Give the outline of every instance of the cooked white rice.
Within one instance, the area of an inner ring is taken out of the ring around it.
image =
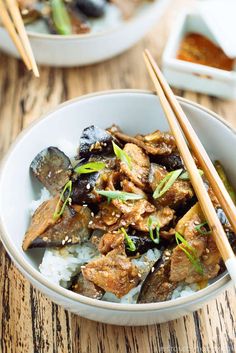
[[[50,248],[46,249],[41,263],[39,267],[40,272],[48,279],[53,282],[66,288],[70,287],[72,278],[80,271],[81,266],[92,260],[101,256],[95,246],[90,243],[85,243],[77,245],[67,246],[61,249]],[[149,272],[152,267],[161,256],[161,252],[157,249],[150,249],[139,258],[132,259],[132,263],[138,268],[141,275],[141,279],[143,280]],[[120,299],[110,292],[106,292],[102,300],[113,302],[135,304],[142,285],[140,284]],[[181,297],[185,297],[197,291],[198,289],[196,284],[188,285],[184,284],[180,284],[173,292],[171,300]],[[50,198],[50,193],[45,187],[41,189],[41,193],[39,199],[31,201],[29,209],[31,216],[42,203]]]
[[[46,277],[53,282],[67,288],[70,286],[71,281],[72,277],[76,275],[80,271],[80,267],[87,262],[100,256],[98,251],[91,243],[85,243],[81,245],[77,245],[67,246],[60,249],[46,249],[43,257],[42,262],[39,267],[40,272]]]
[[[50,194],[48,190],[44,187],[41,190],[40,197],[36,200],[32,200],[29,206],[29,209],[31,216],[33,215],[35,211],[42,203],[50,198]]]

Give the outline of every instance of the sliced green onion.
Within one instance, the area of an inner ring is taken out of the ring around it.
[[[183,170],[184,169],[179,169],[168,173],[161,181],[158,185],[156,189],[153,194],[153,198],[156,199],[160,197],[167,192],[178,178],[182,172]]]
[[[56,30],[59,34],[66,35],[72,34],[72,27],[70,18],[67,9],[63,0],[51,0],[50,3],[51,4],[52,16],[53,23],[56,29]]]
[[[132,168],[131,161],[132,161],[130,156],[123,150],[117,145],[112,141],[113,147],[114,152],[117,158],[126,164],[129,168],[130,169]]]
[[[187,171],[183,173],[179,176],[179,179],[184,180],[189,180],[190,179],[188,171]],[[202,176],[204,174],[203,170],[199,169],[198,168],[199,175]]]
[[[129,200],[136,200],[143,199],[143,195],[131,193],[120,191],[112,191],[100,190],[96,190],[97,193],[108,198],[109,199],[116,199],[124,201]]]
[[[202,228],[207,225],[208,227],[208,222],[204,222],[200,224],[195,226],[195,230],[196,230],[202,235],[207,235],[211,233],[213,232],[211,230],[207,231],[208,230],[203,230]]]
[[[156,217],[154,216],[149,216],[148,221],[148,223],[149,235],[151,239],[154,243],[159,244],[160,240],[160,235],[159,230],[160,232],[160,226]],[[155,229],[156,233],[156,237],[154,237],[153,227]]]
[[[91,162],[87,163],[77,167],[74,169],[76,173],[80,174],[84,174],[97,172],[105,168],[105,166],[106,166],[104,162]]]
[[[196,257],[195,250],[186,240],[180,233],[176,232],[175,235],[176,242],[181,249],[186,255],[189,260],[194,267],[196,271],[197,272],[201,275],[203,275],[203,267],[199,259],[199,258]],[[181,245],[181,244],[185,245],[192,253],[192,254],[185,248]]]
[[[72,190],[72,180],[68,181],[63,190],[61,194],[60,193],[60,197],[55,209],[53,216],[53,219],[57,220],[58,219],[61,217],[64,211],[66,206],[69,201]],[[68,191],[67,197],[64,200],[64,196],[66,192],[66,191]],[[63,204],[61,207],[61,203],[63,200]]]
[[[125,237],[125,241],[127,245],[127,249],[131,251],[135,251],[136,249],[136,247],[134,243],[123,227],[122,226],[121,231],[124,235]]]

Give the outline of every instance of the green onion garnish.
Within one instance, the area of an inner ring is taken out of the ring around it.
[[[76,173],[80,174],[84,174],[97,172],[105,168],[105,163],[101,162],[90,162],[88,163],[87,163],[77,167],[74,169]]]
[[[124,201],[129,200],[136,200],[143,199],[143,195],[131,193],[120,191],[112,191],[100,190],[96,190],[97,193],[108,198],[109,199],[116,199]]]
[[[72,190],[72,180],[68,181],[63,190],[60,196],[59,200],[57,204],[53,215],[53,219],[57,220],[58,219],[61,217],[64,211],[66,206],[69,201]],[[68,194],[66,198],[64,200],[64,196],[66,192],[67,190],[68,192]],[[60,205],[63,200],[63,204],[61,207]]]
[[[160,236],[159,232],[160,230],[160,226],[156,217],[154,216],[149,216],[148,221],[148,223],[149,235],[151,239],[154,243],[159,244],[160,240]],[[155,239],[153,229],[155,229],[156,233],[156,237]]]
[[[136,250],[136,247],[134,243],[123,227],[122,226],[121,231],[124,235],[125,237],[125,241],[127,245],[127,249],[133,252],[134,251]]]
[[[70,18],[67,9],[63,0],[51,0],[50,2],[51,6],[53,23],[55,27],[56,30],[59,34],[66,35],[72,34],[72,27]]]
[[[116,157],[126,164],[129,168],[130,170],[132,167],[131,162],[131,158],[128,154],[112,141],[114,153],[115,153]]]
[[[179,179],[184,180],[189,180],[190,179],[188,171],[187,171],[183,173],[179,176]],[[204,174],[203,170],[199,169],[198,168],[199,175],[202,176]]]
[[[202,275],[203,275],[203,268],[199,258],[196,257],[195,250],[184,238],[180,233],[176,232],[175,235],[176,242],[181,249],[186,255],[194,267],[196,271],[197,272]],[[181,244],[185,245],[192,253],[192,254],[185,248],[181,245]]]
[[[161,181],[158,185],[153,194],[153,198],[156,199],[160,197],[167,192],[178,178],[182,172],[183,170],[184,169],[179,169],[168,173]]]
[[[208,227],[208,222],[204,222],[200,224],[195,226],[195,230],[196,230],[202,235],[207,235],[213,232],[210,230],[203,230],[202,228],[207,225]]]

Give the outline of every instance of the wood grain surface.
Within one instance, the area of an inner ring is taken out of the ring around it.
[[[0,353],[7,353],[110,353],[225,353],[236,353],[236,292],[233,288],[224,293],[195,313],[177,320],[163,324],[144,327],[129,328],[112,326],[98,323],[83,319],[67,312],[53,303],[29,284],[27,280],[19,273],[5,252],[0,244]],[[173,0],[164,17],[153,29],[148,36],[127,52],[114,59],[89,67],[66,69],[40,68],[41,78],[36,80],[30,73],[26,72],[22,63],[1,53],[0,56],[0,155],[3,156],[20,131],[32,121],[59,103],[80,95],[100,90],[127,88],[153,89],[145,68],[141,54],[144,48],[148,47],[159,62],[170,29],[173,22],[181,9],[187,6],[190,0]],[[236,102],[223,101],[215,98],[190,92],[176,90],[177,94],[200,103],[218,113],[236,127]]]

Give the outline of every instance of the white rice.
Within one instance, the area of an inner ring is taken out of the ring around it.
[[[43,257],[42,262],[39,267],[40,272],[46,277],[53,282],[62,286],[68,288],[70,285],[72,277],[76,275],[80,270],[81,266],[89,261],[96,258],[100,256],[98,250],[91,243],[85,243],[81,245],[75,245],[63,247],[62,249],[46,249]]]
[[[182,283],[173,291],[171,299],[176,299],[182,297],[186,297],[194,293],[198,290],[198,288],[197,284],[192,284],[188,285],[184,283]]]
[[[50,194],[48,190],[44,187],[41,190],[40,197],[36,200],[32,200],[29,206],[29,210],[31,215],[32,216],[37,208],[45,201],[49,199],[51,195]]]

